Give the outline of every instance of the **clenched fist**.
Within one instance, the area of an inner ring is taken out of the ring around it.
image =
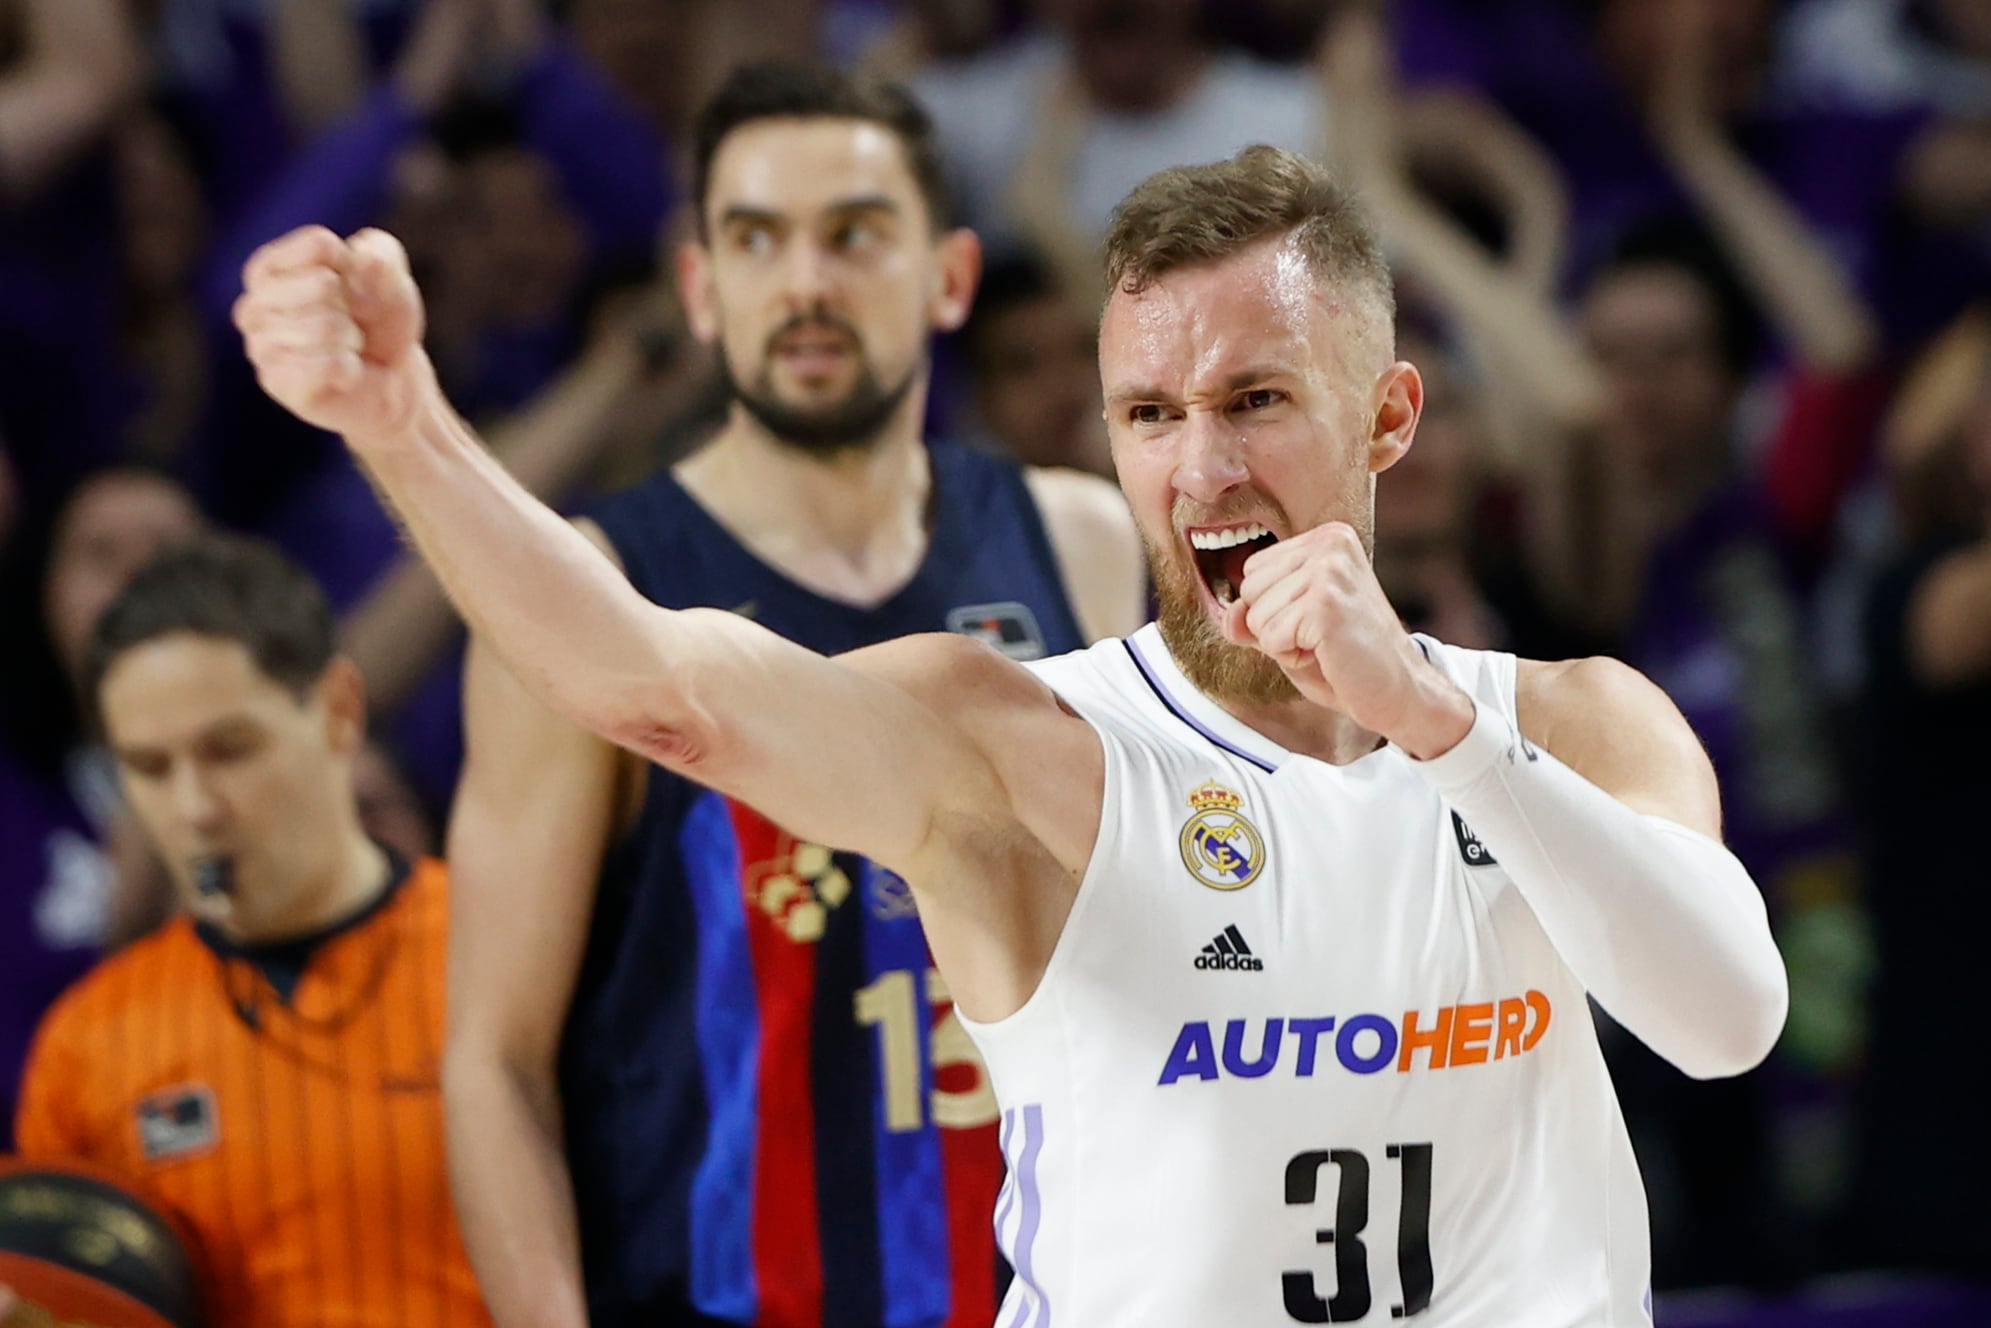
[[[424,310],[401,244],[388,233],[368,228],[344,241],[324,227],[308,225],[260,247],[244,267],[244,291],[233,308],[233,318],[262,387],[277,402],[308,423],[341,434],[357,451],[390,440],[407,429],[421,409],[439,396],[434,371],[421,345]]]
[[[1472,700],[1430,663],[1407,633],[1376,578],[1370,558],[1352,526],[1333,521],[1277,543],[1252,555],[1245,565],[1243,582],[1223,621],[1223,633],[1232,643],[1256,648],[1275,660],[1304,698],[1340,712],[1419,758],[1434,757],[1456,744],[1473,724]]]

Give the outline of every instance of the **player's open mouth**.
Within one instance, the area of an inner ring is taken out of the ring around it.
[[[1244,566],[1251,555],[1277,542],[1278,537],[1260,523],[1242,523],[1220,527],[1193,528],[1187,532],[1197,570],[1218,606],[1227,608],[1235,601],[1244,576]]]

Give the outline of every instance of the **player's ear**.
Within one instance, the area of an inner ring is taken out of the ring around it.
[[[328,744],[335,753],[349,757],[355,754],[365,741],[366,719],[366,701],[364,681],[357,665],[348,657],[341,655],[331,659],[313,687],[323,712]]]
[[[1417,423],[1421,415],[1424,394],[1421,375],[1414,365],[1406,361],[1398,361],[1390,366],[1377,380],[1372,401],[1372,427],[1368,444],[1370,473],[1379,473],[1394,465],[1410,448]]]
[[[948,231],[940,237],[935,246],[937,280],[929,304],[929,319],[935,329],[945,332],[957,331],[966,320],[982,273],[983,253],[979,236],[971,229],[961,227]]]
[[[709,345],[717,339],[719,332],[716,292],[714,287],[711,252],[703,242],[692,240],[678,245],[674,258],[678,292],[689,328],[700,342]]]

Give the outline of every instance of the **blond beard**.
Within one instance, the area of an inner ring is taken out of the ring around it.
[[[1183,567],[1179,559],[1167,557],[1150,545],[1148,555],[1159,607],[1157,624],[1173,660],[1193,685],[1213,699],[1265,706],[1299,700],[1301,694],[1273,659],[1257,649],[1226,641],[1203,607],[1196,570]]]

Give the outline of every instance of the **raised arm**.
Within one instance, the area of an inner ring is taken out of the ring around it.
[[[269,62],[293,141],[306,142],[348,114],[363,97],[368,75],[365,39],[353,8],[342,0],[276,0],[269,28]]]
[[[865,853],[911,876],[920,876],[943,816],[1002,821],[1010,801],[988,761],[961,732],[903,689],[822,658],[734,615],[712,610],[665,611],[641,597],[600,550],[510,478],[444,400],[421,344],[422,306],[399,243],[381,231],[364,231],[349,243],[320,228],[306,228],[264,247],[249,262],[235,316],[264,389],[307,422],[340,433],[373,476],[476,633],[493,646],[529,692],[576,723],[695,780],[748,802],[798,835]],[[961,657],[942,647],[946,668]]]
[[[1522,458],[1529,465],[1545,465],[1559,456],[1558,436],[1595,426],[1605,395],[1596,368],[1552,303],[1552,278],[1563,257],[1557,244],[1545,255],[1496,258],[1420,190],[1414,182],[1406,121],[1411,109],[1399,91],[1380,17],[1356,7],[1337,21],[1319,63],[1334,109],[1330,135],[1333,158],[1355,183],[1389,243],[1391,260],[1400,272],[1427,288],[1494,384],[1512,380],[1513,413],[1524,418],[1513,430],[1544,455]],[[1561,190],[1558,180],[1535,191],[1552,195],[1540,208],[1557,214],[1540,228],[1551,237],[1560,236]],[[1502,123],[1501,138],[1541,161],[1540,171],[1553,173],[1553,164],[1515,128]],[[1488,158],[1460,137],[1459,154]]]
[[[688,405],[706,381],[704,370],[683,356],[655,365],[639,340],[637,322],[626,320],[600,334],[574,364],[533,400],[489,431],[490,449],[526,490],[554,502],[570,492],[621,438],[632,415],[644,419],[656,406]],[[406,552],[376,581],[363,598],[341,617],[341,646],[361,667],[374,713],[392,713],[408,696],[458,638],[459,623],[439,583],[419,556]]]
[[[1711,230],[1733,259],[1737,271],[1784,339],[1807,367],[1822,374],[1845,374],[1866,366],[1878,349],[1879,335],[1875,320],[1846,273],[1800,213],[1735,145],[1713,110],[1708,92],[1712,4],[1678,5],[1666,34],[1666,63],[1648,112],[1655,142]]]
[[[0,196],[13,203],[31,197],[103,136],[119,112],[142,93],[146,69],[145,59],[126,0],[24,0],[26,59],[0,75]]]

